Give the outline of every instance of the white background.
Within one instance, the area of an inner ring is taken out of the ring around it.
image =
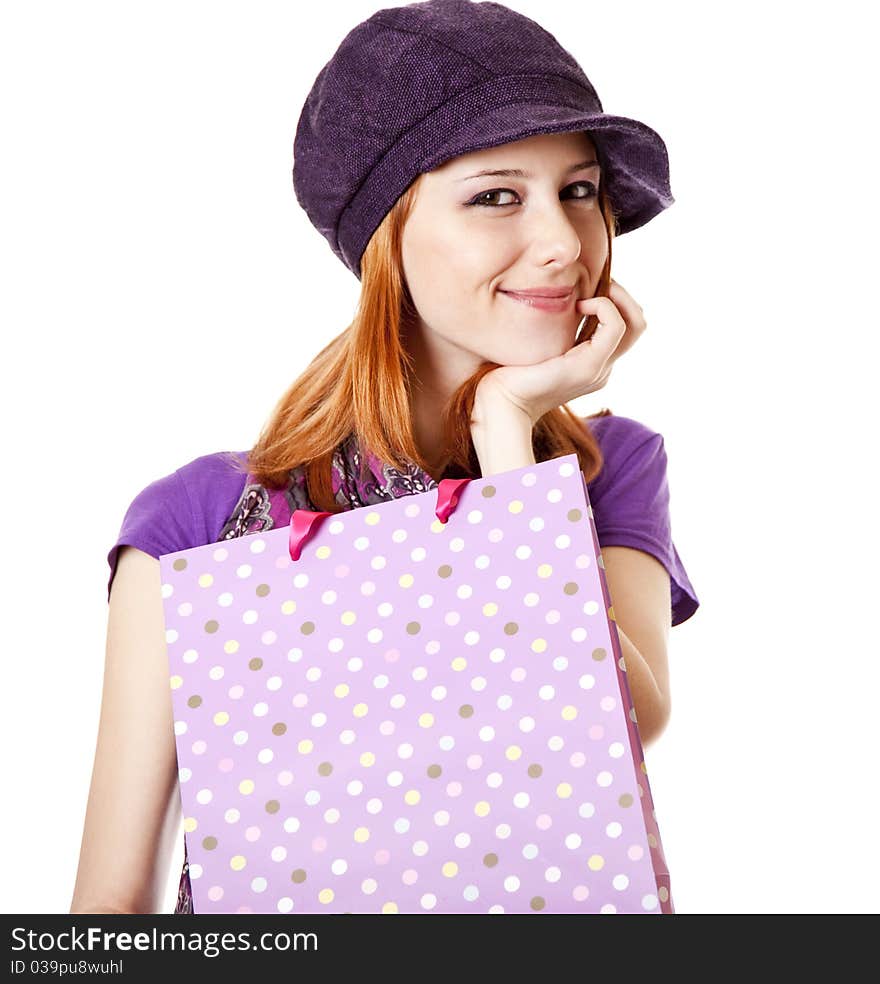
[[[544,0],[510,4],[550,30],[585,67],[608,112],[637,117],[660,132],[668,145],[675,205],[614,245],[614,275],[645,308],[649,331],[617,365],[606,388],[573,404],[584,415],[606,406],[662,432],[668,453],[674,539],[702,604],[696,615],[671,633],[673,717],[663,737],[647,751],[647,765],[678,912],[877,912],[877,587],[876,456],[878,321],[872,287],[877,260],[876,81],[866,3],[580,3]],[[332,7],[285,2],[30,2],[0,6],[0,180],[3,346],[4,508],[2,738],[4,790],[0,911],[67,912],[73,889],[99,712],[106,625],[107,556],[129,502],[146,484],[204,453],[248,448],[284,388],[353,316],[359,286],[297,206],[290,177],[294,128],[312,81],[348,31],[382,4],[336,1]],[[167,912],[172,911],[183,838],[169,870]]]

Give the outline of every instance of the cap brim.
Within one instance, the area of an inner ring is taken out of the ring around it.
[[[665,143],[656,131],[640,121],[628,117],[586,112],[571,107],[523,102],[497,107],[468,120],[444,136],[427,160],[422,170],[430,171],[451,159],[471,152],[518,141],[537,134],[589,131],[598,151],[605,188],[618,219],[618,235],[631,231],[643,225],[674,202],[670,187],[668,155]]]

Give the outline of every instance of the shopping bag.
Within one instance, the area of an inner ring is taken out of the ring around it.
[[[442,481],[437,489],[335,514],[295,510],[289,526],[162,555],[160,567],[179,778],[194,913],[671,913],[674,905],[585,479],[574,453],[486,478]]]

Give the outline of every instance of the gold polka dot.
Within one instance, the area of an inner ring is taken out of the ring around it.
[[[235,855],[230,860],[230,867],[235,871],[241,870],[245,867],[247,862],[245,856],[241,855]]]
[[[303,739],[298,742],[297,748],[299,753],[304,754],[309,754],[313,749],[313,742],[309,739]]]
[[[301,624],[300,631],[305,635],[309,635],[314,632],[316,627],[314,621],[308,621]]]
[[[539,896],[534,896],[530,901],[530,907],[535,911],[539,911],[545,908],[545,899]]]
[[[572,793],[572,786],[566,782],[562,782],[557,785],[556,790],[557,795],[559,798],[566,799],[570,797]]]
[[[596,854],[592,854],[589,858],[587,862],[589,868],[594,871],[600,871],[604,866],[605,862],[603,856]]]
[[[184,558],[177,558],[173,563],[173,569],[177,571],[181,571],[186,569],[187,565],[187,560]]]
[[[193,695],[187,699],[187,705],[192,708],[197,708],[202,704],[202,700],[201,696],[197,695]]]
[[[616,621],[613,606],[609,606],[608,611],[608,616],[611,621]]]
[[[288,599],[283,602],[281,606],[281,612],[285,615],[289,615],[296,611],[296,603],[292,600]]]
[[[661,886],[658,891],[658,895],[661,901],[664,902],[668,901],[669,894],[668,890],[665,886]]]
[[[618,798],[618,802],[621,807],[628,807],[632,805],[633,801],[633,797],[630,793],[625,793]]]
[[[417,635],[421,631],[421,627],[420,623],[413,621],[406,624],[406,630],[407,634],[412,635]]]
[[[488,801],[478,801],[474,807],[474,812],[477,816],[484,817],[490,813],[491,807]]]
[[[541,776],[543,771],[542,766],[536,763],[534,763],[529,766],[528,771],[528,775],[533,778],[537,778]]]
[[[464,657],[458,656],[453,659],[450,665],[453,670],[459,672],[465,669],[467,665],[467,661]]]
[[[442,773],[442,767],[438,764],[432,764],[426,769],[427,775],[431,778],[438,778]]]
[[[515,635],[519,630],[519,625],[515,622],[507,622],[504,627],[504,631],[506,635]]]
[[[354,832],[354,840],[359,843],[364,843],[370,838],[370,832],[368,828],[362,826],[357,828]]]
[[[482,490],[482,496],[486,498],[491,498],[495,496],[497,491],[496,487],[492,485],[486,485]]]
[[[463,718],[469,718],[473,715],[474,711],[473,705],[465,704],[459,708],[459,715]]]
[[[286,733],[287,729],[287,725],[283,722],[278,722],[273,725],[272,729],[273,735],[280,736]]]
[[[392,901],[388,901],[383,904],[382,909],[382,914],[394,914],[398,913],[398,907],[396,903]]]
[[[414,789],[406,791],[404,798],[405,802],[409,805],[417,805],[421,798],[419,791]]]
[[[219,628],[219,621],[212,619],[206,622],[204,628],[205,632],[210,633],[216,633]]]
[[[450,878],[455,876],[458,872],[458,866],[456,862],[452,861],[444,863],[441,870],[443,875]]]
[[[437,572],[438,576],[445,579],[451,576],[453,569],[451,566],[452,565],[444,564],[438,568]]]
[[[330,776],[333,770],[333,767],[331,763],[327,761],[321,763],[318,767],[318,773],[322,776]]]
[[[579,522],[583,517],[582,511],[578,508],[572,508],[567,512],[566,516],[569,522]]]
[[[319,892],[318,897],[319,901],[323,904],[328,904],[332,901],[334,897],[334,893],[332,889],[328,888],[324,888]]]
[[[255,657],[250,659],[248,664],[249,670],[256,671],[262,668],[263,664],[263,659],[259,657]]]
[[[306,879],[307,875],[305,869],[298,868],[293,871],[291,875],[291,880],[295,883],[299,884],[303,883]]]
[[[213,850],[217,847],[218,843],[218,839],[214,836],[208,836],[203,839],[202,843],[202,847],[206,850]]]
[[[563,590],[566,595],[573,595],[577,593],[579,589],[578,583],[574,582],[568,582],[564,585]]]
[[[487,867],[492,868],[498,864],[498,855],[495,853],[487,853],[483,858],[483,864]]]
[[[227,640],[224,644],[224,651],[228,654],[233,654],[237,652],[239,648],[239,642],[235,640]]]
[[[273,799],[266,802],[265,807],[266,812],[272,814],[277,813],[280,808],[280,803],[277,799]]]
[[[265,597],[270,593],[271,589],[269,585],[265,583],[261,583],[256,587],[255,592],[257,596],[261,597]]]
[[[658,846],[656,837],[653,833],[649,833],[647,839],[650,847],[655,848]]]
[[[198,825],[197,819],[192,817],[188,817],[184,819],[183,828],[186,833],[190,833],[197,829]]]
[[[592,659],[597,662],[604,660],[607,654],[606,649],[599,647],[594,649],[592,653]]]
[[[180,688],[183,683],[183,678],[178,675],[172,675],[169,680],[170,688],[175,690]]]

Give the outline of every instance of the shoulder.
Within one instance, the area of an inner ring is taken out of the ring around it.
[[[205,544],[217,539],[220,530],[237,502],[246,479],[246,452],[219,451],[196,457],[170,472],[152,481],[140,490],[131,501],[125,513],[117,539],[107,557],[110,570],[108,597],[121,546],[134,546],[156,558],[164,554]]]
[[[624,457],[648,443],[660,443],[663,439],[661,434],[645,423],[631,417],[613,414],[599,417],[583,417],[583,421],[595,437],[606,459],[612,457],[616,459]]]

